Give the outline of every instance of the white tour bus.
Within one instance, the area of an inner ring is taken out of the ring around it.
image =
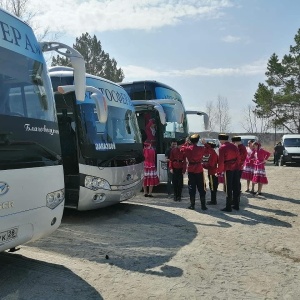
[[[143,148],[134,108],[128,94],[120,85],[99,77],[86,74],[86,86],[93,86],[86,93],[84,102],[78,101],[72,92],[74,81],[72,69],[67,67],[53,67],[49,70],[55,96],[61,142],[66,192],[65,206],[79,210],[90,210],[112,205],[131,198],[141,190],[143,178]],[[94,102],[92,93],[97,93],[101,95]],[[61,85],[66,86],[70,84],[70,88],[58,89]]]
[[[70,58],[74,67],[79,71],[76,75],[78,86],[76,93],[80,99],[84,99],[85,85],[85,64],[81,55],[68,46],[57,43],[38,43],[32,30],[27,24],[4,10],[0,9],[0,116],[0,252],[8,249],[12,252],[17,250],[17,246],[37,239],[51,233],[60,225],[64,207],[64,182],[57,117],[51,83],[42,51],[56,50]]]
[[[152,145],[155,147],[157,155],[157,170],[160,182],[167,182],[167,165],[165,159],[165,151],[170,145],[171,140],[174,139],[184,142],[189,133],[188,126],[187,114],[195,114],[204,117],[205,128],[208,124],[208,117],[206,113],[199,111],[191,110],[189,111],[185,109],[181,96],[175,89],[165,84],[155,81],[146,80],[144,81],[140,81],[119,83],[126,91],[131,99],[136,109],[138,122],[144,141],[151,141]],[[155,127],[150,128],[152,123],[155,123]]]

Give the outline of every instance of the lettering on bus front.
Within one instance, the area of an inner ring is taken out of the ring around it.
[[[0,41],[1,46],[31,57],[34,56],[35,60],[36,59],[42,60],[42,52],[39,45],[36,40],[30,28],[26,25],[17,20],[13,19],[7,15],[2,13],[0,23]],[[18,28],[9,23],[9,20],[17,24],[16,25],[22,24],[22,28],[20,25]]]
[[[4,202],[0,203],[0,210],[9,209],[9,208],[13,208],[14,204],[14,201],[6,201],[8,202]]]
[[[47,128],[45,124],[44,127],[40,127],[30,126],[30,124],[25,124],[24,127],[26,131],[41,132],[49,133],[51,135],[55,134],[59,134],[59,131],[55,129]]]
[[[123,104],[132,106],[132,104],[130,100],[125,94],[117,92],[116,91],[102,88],[98,88],[105,97],[106,95],[107,100],[111,101],[110,102],[114,101],[114,102]],[[87,94],[89,99],[91,99],[91,92],[88,92]]]
[[[97,151],[100,150],[111,150],[116,149],[116,147],[115,143],[95,143],[95,148]]]

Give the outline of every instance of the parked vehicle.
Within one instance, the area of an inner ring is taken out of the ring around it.
[[[69,57],[73,66],[77,84],[76,95],[79,100],[83,100],[85,88],[85,62],[80,53],[68,46],[57,42],[47,42],[39,43],[31,27],[28,24],[0,8],[0,19],[1,23],[0,36],[0,167],[0,252],[8,249],[12,252],[16,251],[18,246],[45,236],[56,230],[60,225],[64,207],[64,181],[58,125],[52,88],[43,52],[55,50],[59,53]]]
[[[279,162],[279,165],[284,165],[288,163],[300,163],[300,134],[287,134],[282,136],[282,144],[285,148]]]
[[[248,141],[251,140],[258,141],[259,139],[257,136],[253,135],[239,135],[241,138],[241,140],[244,146],[247,146],[248,145]]]
[[[169,145],[172,139],[184,142],[185,138],[189,135],[187,115],[194,115],[203,116],[204,126],[206,127],[208,123],[208,117],[206,113],[196,110],[186,110],[184,106],[184,102],[180,94],[173,88],[163,83],[157,81],[145,80],[146,81],[125,82],[119,84],[126,90],[130,97],[135,108],[139,127],[146,140],[150,141],[156,150],[157,170],[160,182],[167,182],[168,178],[167,171],[167,164],[165,158],[165,152]],[[154,126],[153,131],[148,130],[150,126]]]
[[[84,101],[78,101],[73,91],[74,84],[73,68],[57,66],[49,70],[55,97],[62,152],[66,193],[65,206],[79,210],[92,210],[112,205],[132,198],[141,190],[143,181],[143,149],[141,136],[136,117],[135,110],[130,98],[124,89],[119,85],[103,78],[85,73],[86,89]],[[66,88],[59,88],[62,84]]]

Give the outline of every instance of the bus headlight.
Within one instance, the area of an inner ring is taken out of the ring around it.
[[[288,151],[287,150],[283,150],[283,154],[284,156],[288,156]]]
[[[63,202],[64,198],[65,198],[64,189],[60,189],[62,190],[55,191],[48,194],[47,193],[46,200],[46,206],[51,209],[53,209],[59,205],[59,204]]]
[[[103,189],[107,190],[111,190],[111,188],[109,182],[104,179],[96,177],[90,176],[86,176],[85,179],[85,187],[90,189],[93,190]]]

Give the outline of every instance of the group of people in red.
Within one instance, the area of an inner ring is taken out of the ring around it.
[[[233,136],[230,143],[228,134],[219,134],[218,138],[220,142],[219,155],[215,151],[216,144],[202,140],[204,147],[197,145],[200,139],[200,134],[194,134],[187,138],[184,144],[178,147],[177,143],[174,139],[171,143],[171,147],[166,155],[168,166],[168,171],[171,176],[174,195],[174,201],[181,201],[182,190],[183,186],[183,175],[188,171],[188,186],[190,201],[189,209],[195,209],[196,195],[197,189],[200,195],[201,209],[207,211],[207,204],[213,205],[217,205],[217,192],[219,183],[223,183],[226,194],[226,206],[221,211],[231,212],[232,209],[239,210],[241,191],[241,179],[247,180],[247,188],[246,192],[254,193],[254,187],[257,182],[258,190],[256,194],[261,195],[262,185],[268,183],[264,165],[271,154],[262,148],[259,142],[249,141],[247,148],[243,145],[239,136]],[[155,162],[155,151],[150,144],[144,148],[145,164],[144,191],[145,196],[152,197],[152,192],[153,186],[159,184],[159,180],[156,173]],[[204,169],[207,169],[208,180],[211,197],[210,201],[206,203],[206,185],[204,175]],[[147,161],[151,155],[152,161],[151,166]],[[250,188],[250,182],[252,182],[252,188],[250,192]]]

